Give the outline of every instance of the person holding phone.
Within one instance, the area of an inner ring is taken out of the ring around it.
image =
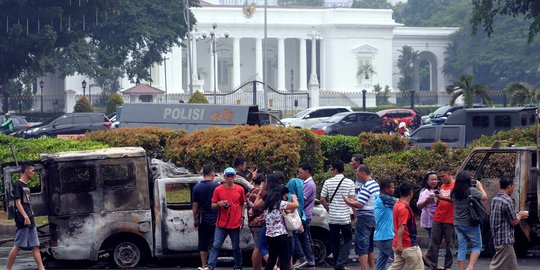
[[[437,208],[437,200],[435,192],[440,193],[436,188],[438,184],[439,180],[436,172],[431,171],[426,173],[423,179],[423,186],[420,192],[419,197],[417,204],[418,209],[421,210],[420,225],[423,228],[427,231],[429,236],[431,237],[431,230],[433,221],[433,217],[435,212]]]

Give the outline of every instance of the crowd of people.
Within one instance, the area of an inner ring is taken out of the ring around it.
[[[344,176],[345,164],[339,160],[331,163],[332,177],[325,181],[320,192],[320,201],[328,213],[329,235],[333,258],[332,265],[335,270],[348,270],[349,255],[353,246],[362,270],[383,269],[401,269],[407,265],[411,269],[452,269],[455,243],[457,238],[457,264],[459,269],[473,270],[482,249],[481,225],[471,220],[470,200],[487,201],[487,195],[480,181],[473,180],[470,173],[466,171],[459,172],[455,179],[449,166],[426,173],[416,206],[421,211],[420,226],[429,235],[430,241],[427,251],[424,255],[418,245],[416,218],[411,203],[414,196],[415,188],[412,183],[404,182],[397,187],[394,179],[384,177],[375,180],[360,154],[354,154],[350,163],[356,174],[354,180]],[[248,169],[246,160],[238,156],[231,167],[224,169],[225,184],[214,183],[215,172],[212,166],[205,166],[202,171],[203,180],[194,187],[192,196],[194,221],[199,233],[199,246],[202,269],[215,269],[219,251],[226,237],[230,237],[234,252],[234,269],[242,269],[242,253],[240,247],[240,232],[247,212],[247,222],[255,244],[251,259],[253,269],[262,270],[262,261],[266,261],[264,270],[312,269],[316,267],[309,228],[316,199],[317,187],[312,177],[314,173],[313,167],[308,163],[299,164],[296,178],[286,181],[285,175],[278,171],[266,174],[257,171],[256,166]],[[500,190],[490,202],[491,212],[489,223],[496,252],[489,269],[517,269],[517,259],[513,249],[514,237],[514,226],[529,216],[527,211],[515,211],[511,196],[514,190],[513,178],[500,177]],[[299,229],[290,230],[283,216],[296,211],[303,224]],[[234,182],[238,176],[252,182],[253,187],[246,195],[243,188]],[[444,264],[439,266],[439,249],[444,238],[446,250]],[[467,268],[465,265],[469,244],[471,249]],[[352,222],[355,226],[353,240]]]

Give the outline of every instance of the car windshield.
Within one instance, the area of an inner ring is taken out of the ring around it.
[[[342,120],[344,116],[348,114],[349,113],[341,114],[343,113],[339,113],[335,115],[328,118],[323,121],[325,123],[337,123]]]
[[[444,106],[443,106],[434,111],[433,114],[435,117],[439,117],[445,114],[451,107],[452,106],[446,105]]]
[[[310,109],[306,109],[298,113],[293,117],[295,118],[301,118],[310,113],[311,111]]]

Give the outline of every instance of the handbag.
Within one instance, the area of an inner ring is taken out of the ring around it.
[[[293,231],[298,230],[302,227],[302,222],[297,210],[296,208],[293,212],[289,213],[287,213],[283,210],[282,212],[286,227],[288,231]]]
[[[477,226],[487,224],[489,221],[489,217],[487,213],[487,211],[483,204],[478,200],[473,198],[470,194],[469,197],[469,213],[471,222],[473,226]]]

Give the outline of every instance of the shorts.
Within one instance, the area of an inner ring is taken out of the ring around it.
[[[374,239],[375,223],[373,215],[365,214],[361,214],[357,212],[357,219],[355,231],[355,251],[357,255],[366,255],[373,252],[374,248]]]
[[[34,226],[35,227],[17,228],[14,242],[15,246],[19,247],[24,250],[28,250],[34,247],[39,247],[39,240],[37,232],[37,228]]]
[[[259,239],[254,239],[255,244],[259,251],[263,257],[267,255],[268,253],[268,244],[266,236],[266,226],[263,226],[260,231],[260,235]]]
[[[198,227],[198,249],[199,251],[208,252],[211,248],[213,244],[214,240],[215,228],[216,228],[215,224],[201,223]]]

